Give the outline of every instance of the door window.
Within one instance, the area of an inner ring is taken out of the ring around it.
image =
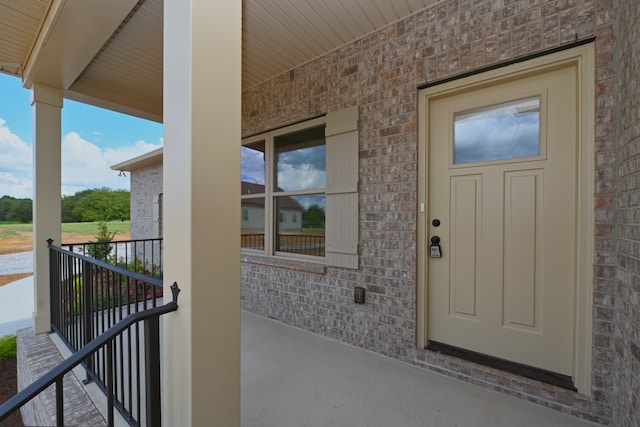
[[[540,152],[540,96],[454,113],[454,164],[460,164],[539,156]]]

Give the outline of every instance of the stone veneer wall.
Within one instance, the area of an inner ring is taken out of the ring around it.
[[[163,170],[162,163],[137,170],[131,172],[131,185],[130,189],[131,197],[130,209],[131,221],[131,239],[147,239],[160,237],[157,232],[157,212],[154,212],[154,203],[157,204],[159,195],[163,192],[162,188],[163,180]]]
[[[617,42],[618,78],[619,95],[616,99],[617,111],[616,131],[618,155],[618,182],[617,189],[618,223],[617,290],[615,302],[615,325],[614,392],[615,396],[613,424],[623,426],[640,426],[640,420],[640,6],[636,1],[620,0],[618,14],[618,38]]]
[[[615,0],[444,0],[425,10],[243,92],[243,136],[252,134],[358,104],[360,116],[359,172],[360,234],[360,269],[350,270],[242,254],[242,308],[419,366],[591,420],[608,423],[612,416],[615,267],[615,237],[613,195],[615,188],[614,100],[616,77],[614,56]],[[593,368],[591,397],[538,382],[416,348],[417,226],[417,112],[418,86],[469,71],[595,37],[597,69],[596,118],[596,259],[594,287]],[[367,288],[367,305],[353,305],[353,287],[360,286]]]

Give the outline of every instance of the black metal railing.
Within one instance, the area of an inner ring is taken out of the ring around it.
[[[250,249],[254,249],[263,250],[265,246],[264,245],[264,233],[249,233],[247,234],[241,234],[241,248]]]
[[[301,234],[278,234],[276,240],[276,251],[316,256],[325,256],[325,235]]]
[[[134,271],[55,246],[49,241],[51,301],[51,327],[73,353],[79,351],[90,342],[130,315],[157,307],[162,297],[162,279]],[[86,382],[94,381],[105,393],[110,389],[113,393],[113,404],[130,424],[136,425],[141,421],[144,396],[139,373],[143,371],[144,334],[138,322],[115,339],[111,350],[103,348],[93,353],[83,364],[86,374]],[[114,357],[117,363],[110,367],[109,357]]]
[[[91,242],[62,244],[61,247],[73,252],[101,260],[110,264],[119,266],[129,270],[155,277],[162,277],[162,268],[163,238],[149,239],[124,240],[105,242]]]
[[[283,234],[276,235],[275,250],[281,252],[285,252],[292,253],[315,256],[325,256],[325,235],[316,234]],[[265,237],[264,233],[246,233],[241,235],[241,248],[246,249],[252,249],[263,250],[265,247]]]
[[[161,426],[160,354],[159,316],[174,311],[178,309],[177,301],[179,289],[176,283],[171,286],[173,300],[165,305],[134,313],[121,320],[56,367],[0,406],[0,422],[50,386],[55,384],[56,407],[56,425],[60,426],[64,425],[63,397],[63,377],[78,365],[95,357],[98,352],[103,352],[107,371],[106,392],[108,401],[107,410],[107,422],[110,427],[114,425],[114,412],[116,391],[115,386],[120,361],[116,357],[117,352],[118,340],[140,322],[144,320],[144,330],[145,344],[144,359],[142,375],[136,375],[138,382],[142,376],[144,380],[145,414],[145,426]],[[136,425],[141,424],[139,419],[129,424]]]

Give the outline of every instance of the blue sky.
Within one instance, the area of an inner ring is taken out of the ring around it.
[[[110,170],[110,166],[160,147],[162,143],[163,131],[161,124],[90,106],[65,99],[62,111],[62,185],[61,194],[70,195],[85,189],[107,187],[114,189],[129,189],[129,177],[119,177],[117,171]],[[30,105],[30,91],[22,87],[20,78],[0,73],[0,197],[4,195],[21,198],[32,198],[33,163],[32,158],[32,109]]]

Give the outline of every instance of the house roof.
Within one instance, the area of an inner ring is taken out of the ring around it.
[[[12,0],[0,2],[0,71],[21,77],[26,88],[36,82],[63,89],[66,98],[162,122],[163,82],[163,0],[121,0],[99,1],[73,0]],[[339,0],[243,0],[243,30],[242,75],[243,89],[249,88],[397,21],[436,2],[438,0],[402,0],[392,1],[370,0],[347,1]]]
[[[112,166],[111,167],[112,170],[123,171],[135,171],[140,169],[158,164],[162,164],[163,160],[163,147]],[[241,181],[241,195],[260,194],[265,194],[265,185]],[[303,206],[294,199],[290,197],[279,198],[281,208],[302,210]],[[265,202],[263,197],[255,197],[257,198],[243,199],[242,203],[248,205],[264,206]]]
[[[125,161],[112,166],[111,167],[112,170],[121,171],[134,171],[157,164],[161,164],[163,161],[163,147],[159,148],[144,154]]]
[[[241,195],[258,194],[264,194],[265,190],[265,186],[261,184],[258,184],[249,182],[241,181]]]
[[[265,194],[265,185],[241,181],[241,195],[260,194]],[[286,197],[279,197],[279,207],[287,209],[296,209],[303,210],[303,206],[293,198],[288,196]],[[264,206],[265,202],[265,197],[257,197],[255,198],[246,198],[242,200],[242,205],[249,205]]]

